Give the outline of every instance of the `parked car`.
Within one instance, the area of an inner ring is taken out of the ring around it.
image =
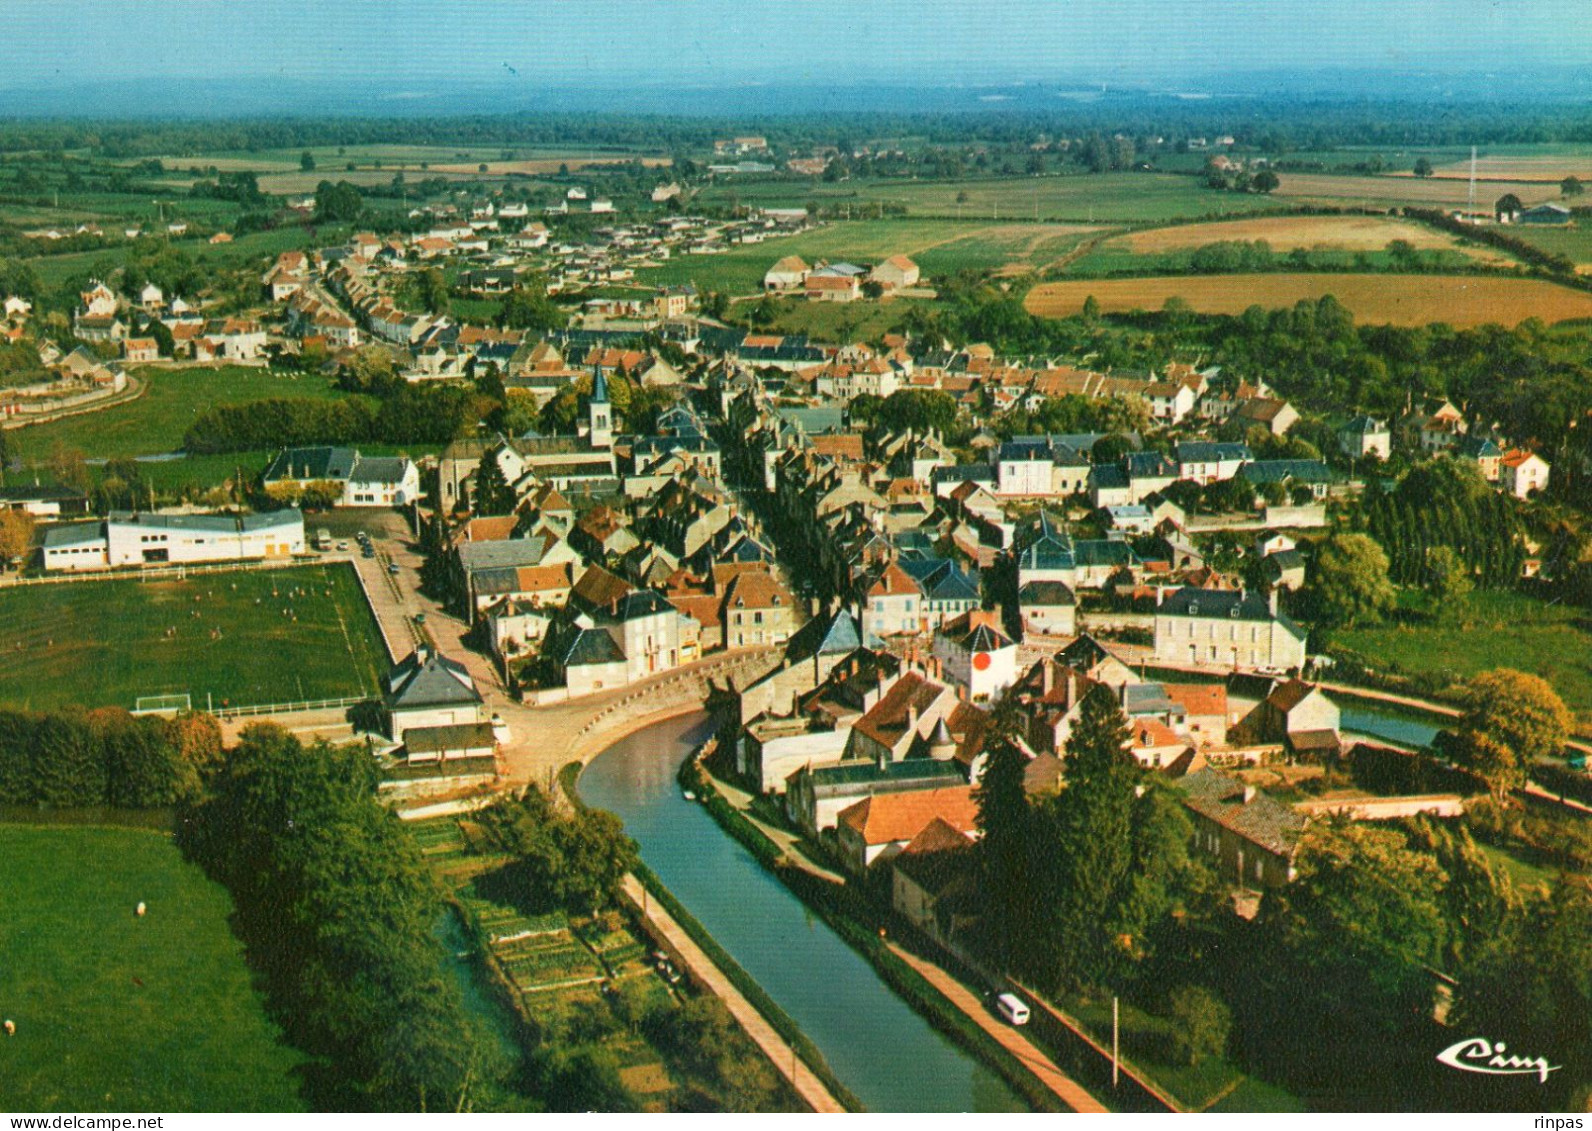
[[[1030,1018],[1030,1011],[1028,1005],[1015,995],[1010,993],[1001,993],[995,998],[996,1010],[1008,1023],[1014,1026],[1026,1025]]]
[[[388,572],[393,575],[396,575],[400,573],[400,566],[396,563],[389,563],[388,568]]]

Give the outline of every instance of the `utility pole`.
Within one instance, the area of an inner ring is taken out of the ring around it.
[[[1119,998],[1113,994],[1112,1031],[1112,1084],[1114,1089],[1118,1086],[1119,1074]]]

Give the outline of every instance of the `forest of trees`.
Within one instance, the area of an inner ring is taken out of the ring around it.
[[[198,416],[184,437],[184,449],[193,454],[217,454],[306,445],[374,443],[403,444],[446,444],[480,418],[471,414],[478,404],[469,390],[451,386],[430,388],[402,385],[377,398],[354,396],[333,400],[310,398],[277,398],[217,406]]]

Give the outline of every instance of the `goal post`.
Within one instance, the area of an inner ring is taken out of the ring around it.
[[[147,715],[163,715],[172,716],[191,709],[191,694],[186,693],[171,693],[141,696],[137,697],[131,713],[138,716]]]

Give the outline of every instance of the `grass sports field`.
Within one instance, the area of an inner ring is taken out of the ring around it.
[[[284,1043],[266,1016],[227,920],[232,908],[226,892],[181,857],[168,834],[146,830],[0,825],[4,910],[0,920],[0,1014],[16,1022],[16,1036],[0,1039],[0,1108],[13,1111],[302,1111],[293,1071],[302,1058]],[[140,900],[149,908],[145,917],[133,915]]]
[[[204,708],[208,694],[216,706],[265,704],[374,694],[388,662],[380,634],[350,566],[340,564],[280,570],[236,571],[192,575],[185,579],[85,581],[4,589],[0,599],[0,704],[35,709],[54,709],[72,705],[133,707],[139,696],[188,692],[195,708]]]
[[[149,384],[146,393],[134,400],[62,420],[9,431],[7,437],[13,457],[26,464],[47,462],[58,445],[78,451],[88,458],[117,458],[169,453],[180,449],[186,431],[196,418],[214,406],[276,397],[334,398],[341,395],[325,377],[297,374],[279,374],[262,367],[224,366],[213,368],[164,369],[150,366],[134,372]]]
[[[1461,328],[1496,322],[1510,327],[1532,317],[1548,323],[1592,317],[1592,294],[1534,279],[1470,276],[1327,273],[1265,273],[1224,275],[1064,281],[1041,284],[1030,291],[1024,303],[1031,313],[1045,317],[1065,317],[1078,313],[1091,295],[1104,312],[1159,311],[1169,298],[1179,297],[1200,313],[1240,314],[1251,306],[1284,307],[1332,294],[1360,321],[1371,324],[1418,325],[1439,321]]]

